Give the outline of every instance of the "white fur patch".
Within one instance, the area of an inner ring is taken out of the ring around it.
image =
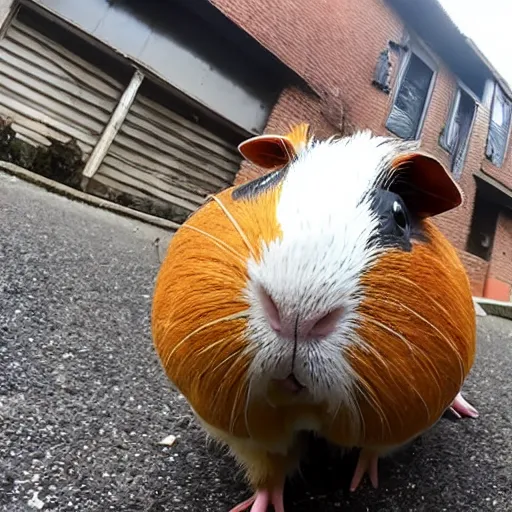
[[[294,374],[301,383],[307,387],[313,401],[328,401],[332,409],[343,407],[352,411],[357,422],[357,406],[354,401],[355,376],[343,353],[344,347],[360,342],[355,330],[359,322],[357,307],[364,296],[359,283],[361,275],[373,262],[379,249],[367,246],[371,236],[378,228],[378,220],[371,208],[371,199],[368,194],[382,178],[391,158],[397,154],[400,143],[389,143],[386,139],[363,132],[349,138],[312,143],[288,169],[277,208],[277,218],[283,233],[282,239],[275,240],[265,247],[260,263],[252,259],[248,263],[249,280],[246,293],[250,306],[249,329],[255,356],[251,369],[251,392],[262,392],[271,378],[286,378],[290,374],[294,347],[292,342],[278,336],[269,325],[257,296],[257,287],[262,286],[270,295],[281,312],[303,318],[312,315],[326,314],[335,308],[344,307],[344,313],[333,333],[321,340],[312,339],[297,344]]]

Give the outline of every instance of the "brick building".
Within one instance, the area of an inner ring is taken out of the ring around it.
[[[288,87],[282,92],[271,114],[265,131],[286,132],[290,122],[309,121],[317,135],[322,136],[336,132],[349,133],[352,129],[368,128],[377,133],[421,140],[422,147],[436,156],[451,169],[465,193],[466,201],[463,207],[439,217],[436,222],[458,249],[469,272],[475,295],[509,301],[511,297],[512,273],[512,154],[508,143],[511,115],[511,90],[471,41],[463,36],[436,0],[320,0],[315,2],[300,0],[212,0],[216,7],[304,79],[311,91],[298,87]],[[257,170],[243,164],[236,181],[242,181],[254,176]]]
[[[512,152],[509,148],[512,91],[469,39],[465,38],[435,0],[127,0],[0,0],[0,143],[0,159],[43,173],[63,168],[67,176],[48,176],[93,194],[180,223],[212,193],[253,176],[258,171],[242,162],[236,146],[248,136],[270,131],[285,132],[292,122],[308,121],[318,137],[368,128],[377,133],[421,140],[422,146],[449,167],[465,192],[466,205],[435,220],[456,246],[469,272],[475,295],[510,301],[512,278]],[[65,166],[40,166],[66,154]]]

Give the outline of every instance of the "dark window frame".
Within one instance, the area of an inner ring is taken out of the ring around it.
[[[499,168],[501,168],[505,162],[509,147],[510,135],[512,127],[512,99],[508,97],[502,87],[496,82],[494,82],[490,112],[490,116],[488,130],[485,153],[487,159],[494,165]],[[494,112],[496,107],[497,97],[497,91],[499,91],[505,105],[508,109],[508,128],[502,131],[507,133],[504,139],[504,143],[501,154],[503,156],[500,158],[492,151],[491,140],[491,133],[493,129],[500,130],[493,119]]]
[[[451,170],[457,180],[462,174],[467,155],[474,126],[479,103],[478,99],[470,89],[465,86],[462,82],[458,81],[456,86],[447,120],[439,140],[440,146],[444,149],[455,159],[454,151],[457,148],[453,146],[455,141],[453,140],[456,118],[459,108],[462,95],[465,94],[473,103],[474,107],[468,133],[464,142],[463,153],[461,157],[461,169],[456,172],[454,168],[454,161],[451,162]]]
[[[420,41],[413,40],[409,37],[403,46],[405,49],[402,54],[397,77],[394,87],[392,98],[385,125],[387,130],[394,135],[403,138],[403,137],[388,126],[394,108],[399,97],[404,80],[406,78],[410,62],[413,55],[420,60],[432,71],[432,74],[423,107],[422,112],[417,125],[416,131],[410,140],[420,140],[429,108],[430,106],[437,78],[439,67],[438,61]]]

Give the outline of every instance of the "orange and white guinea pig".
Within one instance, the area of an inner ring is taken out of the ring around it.
[[[477,411],[461,397],[460,390],[472,366],[475,354],[475,314],[468,277],[454,249],[429,218],[460,206],[463,193],[440,162],[419,150],[416,144],[360,132],[350,137],[319,140],[309,136],[307,124],[298,126],[287,136],[265,135],[249,139],[238,147],[245,158],[270,171],[264,176],[214,195],[175,232],[156,282],[152,314],[152,330],[155,347],[168,377],[186,398],[197,418],[211,436],[227,445],[243,467],[255,495],[231,511],[265,512],[272,504],[276,512],[284,512],[283,487],[286,476],[298,466],[300,432],[310,431],[341,447],[362,449],[350,489],[355,490],[366,471],[377,486],[377,459],[428,430],[450,409],[454,414],[477,417]]]

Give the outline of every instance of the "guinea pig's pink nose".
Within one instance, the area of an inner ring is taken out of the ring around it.
[[[286,315],[282,313],[270,295],[265,290],[260,289],[260,299],[268,321],[271,328],[281,336],[293,340],[297,337],[299,340],[316,339],[326,337],[334,331],[339,320],[343,314],[344,308],[340,307],[330,311],[328,313],[311,316],[304,314],[300,314]]]

